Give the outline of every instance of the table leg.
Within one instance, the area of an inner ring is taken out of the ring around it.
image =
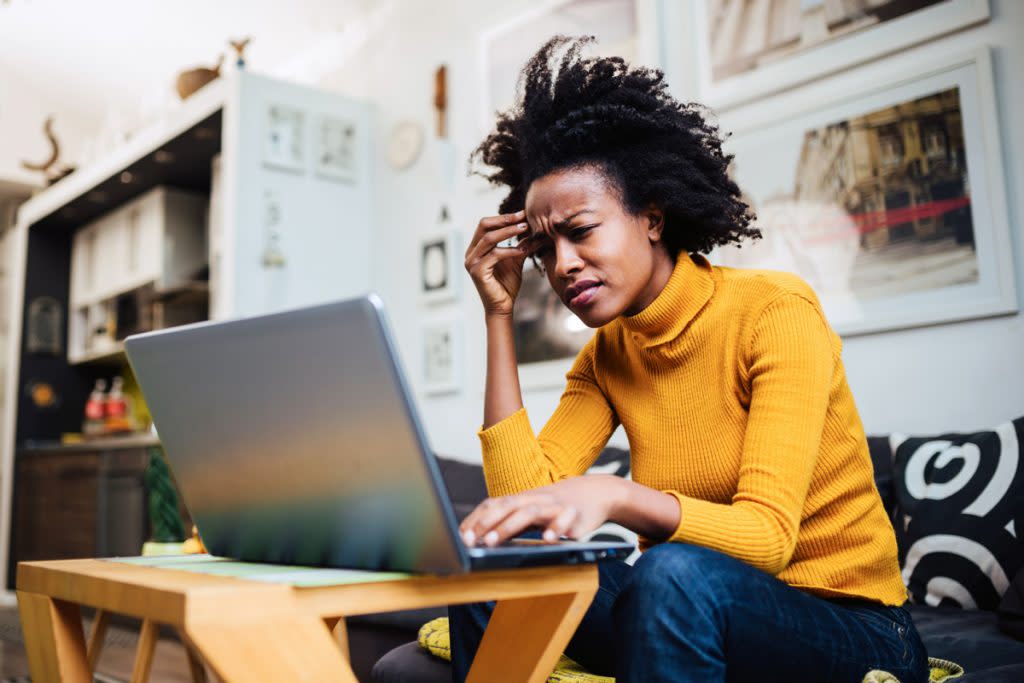
[[[183,631],[179,629],[178,633],[187,656],[192,683],[207,683],[207,674],[205,665],[200,655],[194,646],[185,635]]]
[[[596,590],[592,588],[580,592],[504,600],[497,603],[467,678],[467,683],[494,683],[502,681],[521,683],[542,683],[546,681],[589,607]]]
[[[55,600],[44,595],[17,591],[19,610],[32,679],[36,681],[51,681],[65,683],[91,683],[92,677],[89,666],[80,611],[76,604]]]
[[[101,609],[96,611],[87,647],[87,654],[90,671],[95,672],[105,644],[105,639],[109,622],[109,613]]]
[[[328,617],[324,619],[325,624],[333,635],[337,644],[346,660],[351,661],[348,640],[346,623],[344,617]]]
[[[220,678],[227,683],[272,682],[287,681],[315,683],[359,683],[333,637],[321,619],[311,615],[289,614],[274,619],[221,621],[212,619],[186,623],[184,630],[187,637]]]
[[[152,663],[159,632],[159,626],[151,620],[144,619],[141,627],[132,674],[131,683],[147,683]]]

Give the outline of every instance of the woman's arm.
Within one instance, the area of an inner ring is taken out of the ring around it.
[[[494,313],[486,315],[487,351],[487,362],[483,427],[486,429],[500,422],[523,408],[522,398],[517,366],[518,364],[514,342],[512,315]]]

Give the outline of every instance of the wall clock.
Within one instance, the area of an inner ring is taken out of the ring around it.
[[[396,124],[392,129],[388,138],[387,151],[387,158],[390,165],[397,170],[408,168],[418,158],[423,145],[424,135],[422,127],[414,121],[403,121]]]

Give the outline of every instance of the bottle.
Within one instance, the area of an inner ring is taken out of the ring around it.
[[[118,433],[132,431],[132,426],[130,422],[127,400],[123,392],[123,377],[115,376],[112,380],[111,388],[107,395],[103,405],[104,423],[104,432],[109,433]]]
[[[104,433],[105,425],[105,420],[104,416],[105,408],[105,399],[106,381],[102,379],[97,379],[91,392],[86,402],[84,412],[84,418],[82,430],[84,435],[89,436],[100,435]]]

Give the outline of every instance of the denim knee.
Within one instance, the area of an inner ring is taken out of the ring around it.
[[[683,543],[664,543],[650,549],[636,562],[616,604],[616,611],[627,611],[632,608],[648,615],[666,608],[686,604],[694,607],[701,604],[717,607],[728,601],[730,591],[743,585],[742,574],[751,569],[738,560],[715,550]]]

